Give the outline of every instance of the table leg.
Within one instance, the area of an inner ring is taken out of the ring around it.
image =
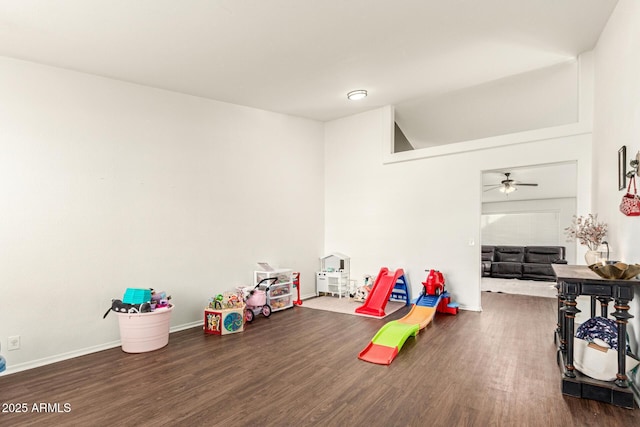
[[[626,359],[625,361],[627,343],[626,336],[626,326],[628,322],[628,319],[635,317],[628,313],[629,308],[628,304],[629,300],[616,298],[614,308],[617,310],[611,314],[616,318],[618,333],[618,370],[616,377],[615,384],[619,387],[624,388],[628,387],[628,379],[626,375]]]
[[[565,297],[565,305],[564,309],[566,322],[565,323],[566,353],[566,363],[565,367],[566,369],[565,376],[572,378],[576,377],[574,370],[575,368],[573,364],[574,342],[574,326],[575,314],[582,312],[577,308],[576,295],[568,294]]]
[[[614,299],[607,297],[597,297],[600,303],[601,307],[601,317],[607,318],[608,316],[608,307],[609,303]]]
[[[555,287],[556,287],[558,291],[557,298],[557,316],[558,316],[556,328],[556,334],[560,341],[560,348],[564,353],[566,350],[565,325],[564,304],[565,300],[563,295],[561,291],[561,287],[559,283],[556,283]]]

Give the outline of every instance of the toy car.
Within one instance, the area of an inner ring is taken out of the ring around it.
[[[427,277],[426,281],[422,283],[424,287],[423,292],[427,295],[431,295],[440,296],[444,291],[444,278],[441,272],[431,269]]]

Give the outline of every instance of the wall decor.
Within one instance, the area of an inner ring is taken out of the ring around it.
[[[618,191],[626,189],[626,146],[622,146],[618,151]]]

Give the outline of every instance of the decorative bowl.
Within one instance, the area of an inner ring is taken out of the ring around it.
[[[634,264],[630,265],[620,262],[613,264],[604,264],[598,263],[589,265],[589,268],[601,277],[607,279],[629,280],[635,278],[640,272],[640,264]]]

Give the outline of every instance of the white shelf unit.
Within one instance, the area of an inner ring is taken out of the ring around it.
[[[316,273],[316,284],[317,296],[321,293],[336,295],[340,298],[343,296],[347,297],[349,292],[350,272],[350,257],[339,253],[333,253],[324,257],[320,258],[321,263],[321,267],[320,271]]]
[[[324,293],[334,295],[338,295],[339,299],[343,296],[348,296],[349,275],[345,272],[329,272],[321,271],[316,273],[317,294]]]
[[[262,280],[276,278],[275,282],[269,287],[268,298],[268,302],[273,312],[293,307],[293,299],[292,295],[293,281],[293,270],[289,269],[275,269],[272,271],[254,271],[254,286],[259,284]],[[269,281],[263,284],[267,285],[273,281]]]

